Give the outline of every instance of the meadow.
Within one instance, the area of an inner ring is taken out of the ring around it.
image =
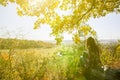
[[[0,10],[1,14],[0,17],[0,80],[120,80],[120,40],[117,41],[117,43],[106,41],[102,43],[96,39],[120,39],[120,31],[119,25],[120,25],[119,21],[120,17],[119,12],[120,14],[120,0],[0,0]],[[42,41],[33,41],[38,39],[47,40],[55,40],[57,45]],[[73,40],[74,44],[69,44],[68,41],[64,44],[60,43],[64,40]],[[26,39],[34,39],[32,40],[24,40]],[[39,29],[41,30],[36,30]]]
[[[14,48],[4,49],[0,49],[0,80],[86,80],[86,79],[82,73],[84,69],[83,65],[84,63],[84,59],[81,60],[80,58],[83,54],[85,51],[84,47],[85,48],[83,44],[79,44],[75,45],[75,44],[67,46],[66,45],[62,45],[58,46],[54,45],[48,47],[47,44],[49,45],[51,44],[47,43],[43,46],[45,47],[39,47],[37,48],[31,47],[23,49],[24,48],[15,48],[15,45]],[[112,46],[108,44],[104,45],[102,43],[101,47],[102,49],[101,60],[103,65],[106,65],[112,68],[119,69],[120,69],[120,63],[119,65],[120,59],[120,54],[116,54],[112,53],[114,52],[115,44]],[[116,53],[119,53],[120,49],[120,46],[117,51],[119,51]],[[45,46],[46,44],[46,48]],[[113,49],[113,52],[112,50]]]

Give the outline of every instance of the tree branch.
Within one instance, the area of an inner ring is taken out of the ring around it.
[[[79,17],[79,20],[83,20],[81,19],[86,15],[92,10],[95,3],[95,0],[93,0],[93,2],[91,8],[86,11],[81,17],[80,19]]]

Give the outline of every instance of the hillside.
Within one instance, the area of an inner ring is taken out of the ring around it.
[[[41,41],[27,40],[13,39],[9,38],[5,39],[4,38],[0,38],[0,49],[9,49],[14,48],[21,49],[34,48],[39,48],[43,47],[46,48],[50,48],[56,45],[54,45],[54,44],[46,42]]]

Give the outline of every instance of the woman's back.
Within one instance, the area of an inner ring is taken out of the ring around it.
[[[83,73],[85,76],[87,80],[103,80],[103,74],[102,76],[103,72],[103,69],[101,68],[102,64],[100,60],[100,54],[101,52],[98,46],[95,41],[92,37],[90,37],[87,39],[87,43],[88,55],[88,61],[89,59],[88,64],[87,66],[89,67],[86,67],[84,72]]]
[[[100,59],[100,52],[101,52],[95,41],[92,37],[89,37],[87,40],[87,46],[89,54],[89,66],[92,68],[100,67],[101,62]]]

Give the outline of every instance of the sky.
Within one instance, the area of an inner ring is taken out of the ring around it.
[[[17,38],[21,39],[38,40],[54,40],[54,37],[52,36],[50,36],[51,30],[48,25],[44,25],[39,29],[34,30],[33,28],[34,24],[34,23],[36,19],[35,17],[21,16],[23,17],[18,16],[16,12],[16,5],[14,4],[10,4],[5,7],[1,6],[0,7],[0,38]],[[91,18],[88,22],[93,29],[97,32],[98,38],[99,39],[120,39],[120,14],[112,13],[108,14],[107,16],[96,19]],[[64,40],[72,40],[72,36],[66,33],[64,35]]]

